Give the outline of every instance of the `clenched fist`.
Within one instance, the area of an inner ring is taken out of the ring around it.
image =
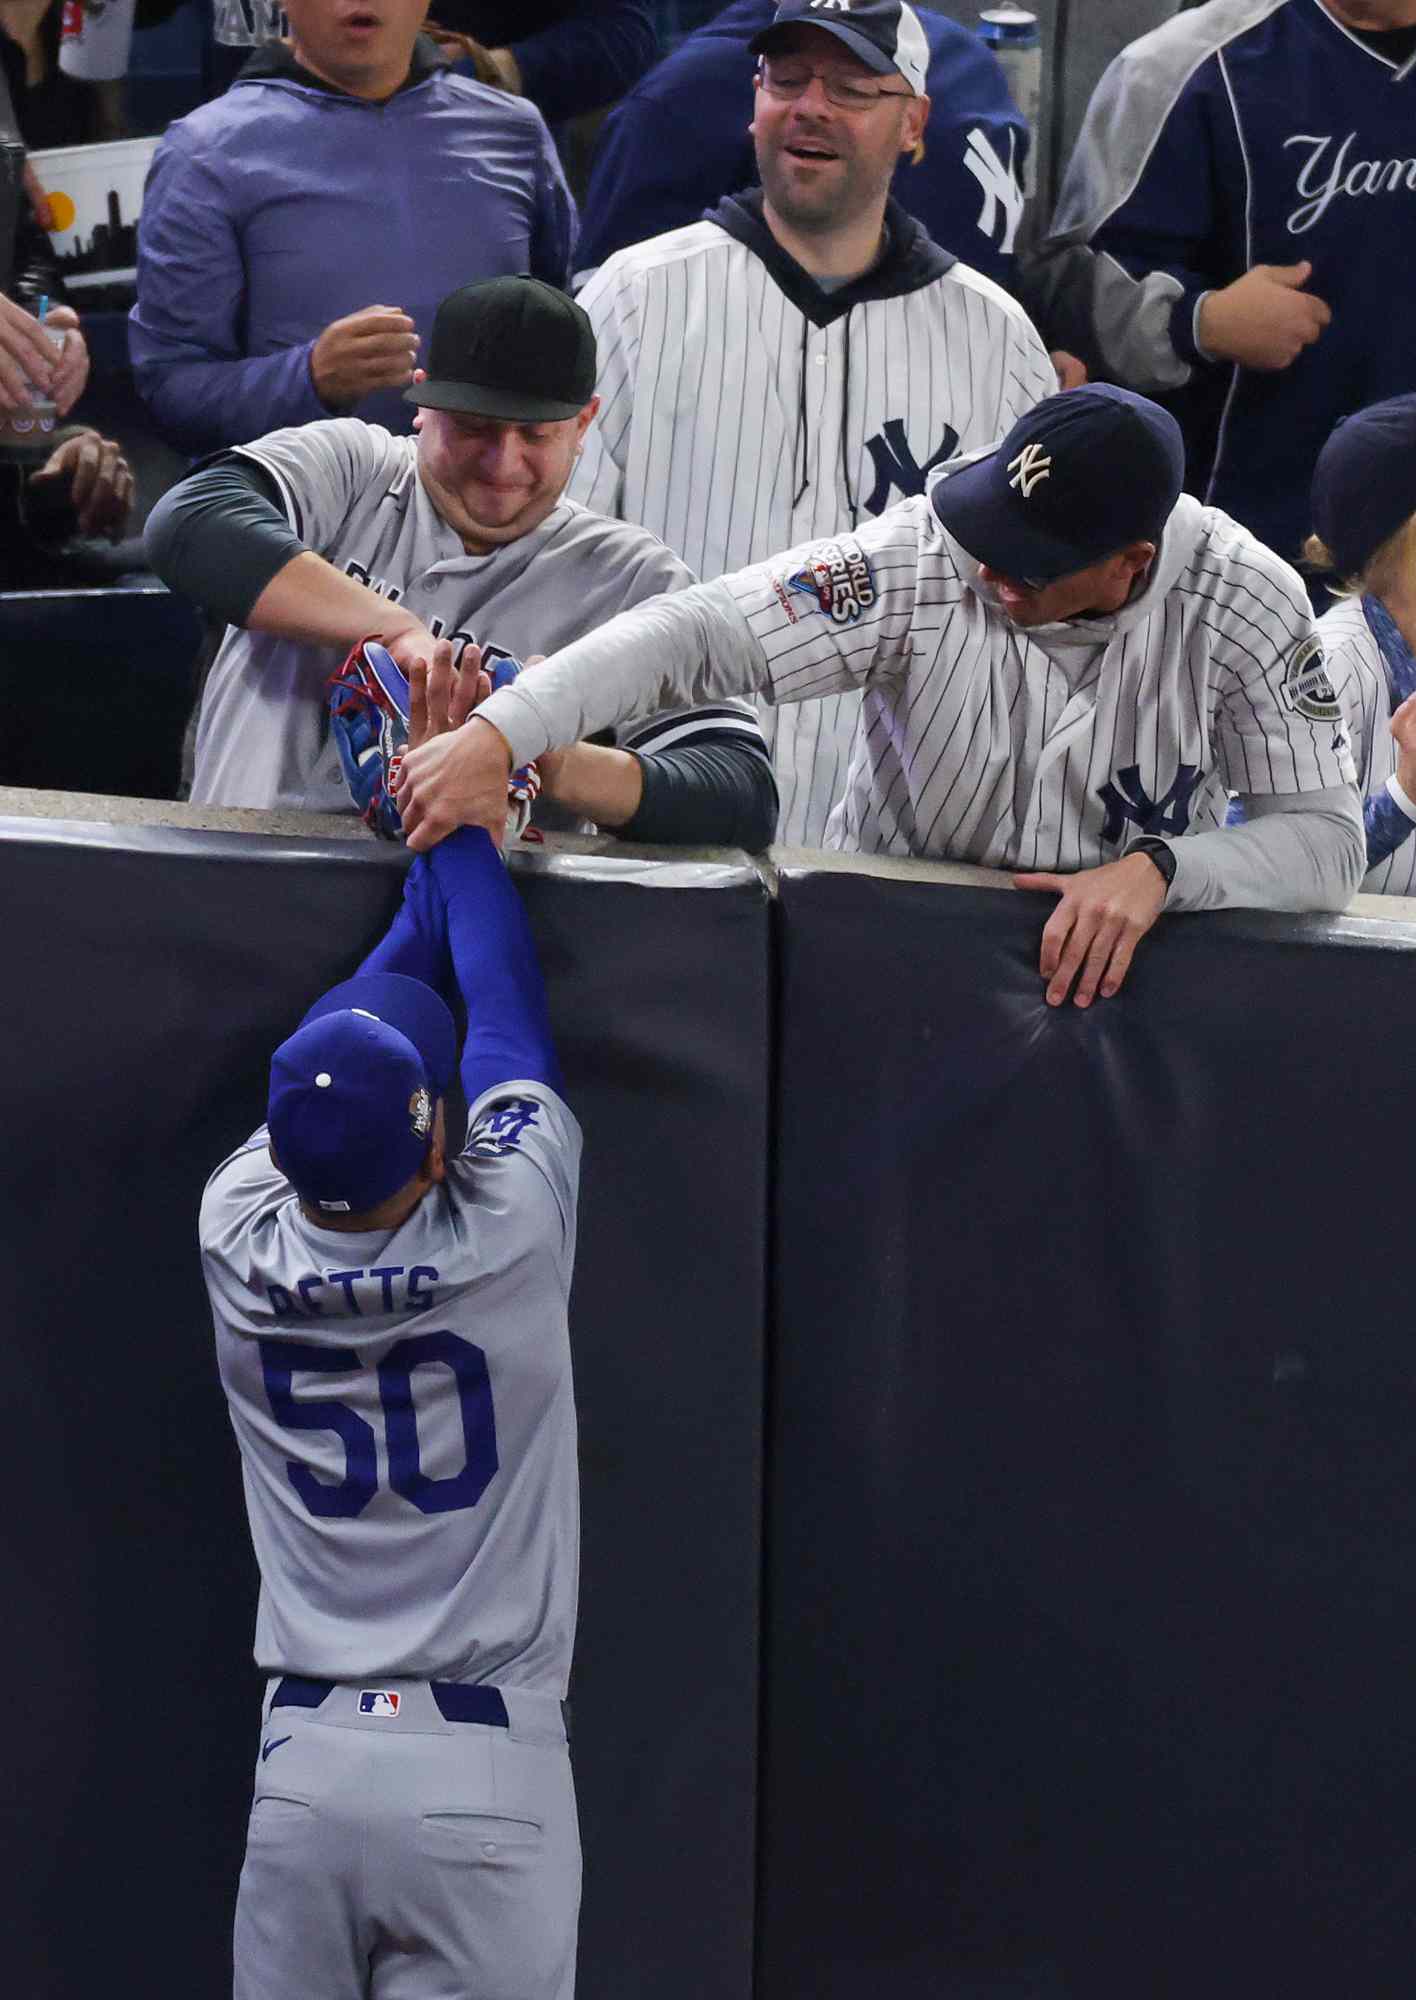
[[[1315,343],[1331,320],[1331,310],[1323,300],[1303,289],[1312,275],[1312,264],[1306,260],[1291,266],[1256,265],[1231,284],[1206,295],[1199,309],[1197,331],[1199,345],[1213,357],[1230,360],[1252,369],[1274,372],[1288,368],[1305,346]]]
[[[332,322],[317,338],[311,356],[311,374],[317,394],[326,407],[333,411],[349,410],[365,396],[377,390],[404,387],[411,382],[418,357],[418,336],[414,321],[399,308],[374,305]]]

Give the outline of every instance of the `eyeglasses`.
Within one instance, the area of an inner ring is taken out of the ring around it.
[[[868,110],[883,99],[912,97],[914,92],[888,89],[836,73],[816,70],[795,62],[778,65],[764,58],[759,65],[759,75],[763,88],[771,95],[786,102],[798,99],[806,92],[813,78],[819,78],[828,101],[838,108],[850,110]]]

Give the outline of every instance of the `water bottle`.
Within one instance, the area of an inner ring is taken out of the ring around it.
[[[1004,72],[1013,100],[1032,133],[1024,183],[1026,193],[1031,196],[1035,192],[1041,93],[1041,37],[1037,16],[1015,5],[1007,4],[981,12],[979,35],[998,60]]]
[[[32,450],[45,444],[57,424],[57,407],[49,392],[27,381],[24,386],[28,405],[0,415],[0,449]],[[21,282],[14,287],[14,302],[23,306],[42,322],[48,309],[48,297],[27,297],[25,285]],[[48,339],[62,353],[66,337],[61,331],[46,329]]]
[[[65,74],[90,82],[116,80],[128,72],[136,0],[63,0],[59,65]]]

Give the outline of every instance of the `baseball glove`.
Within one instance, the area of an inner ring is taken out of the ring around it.
[[[365,824],[379,837],[397,841],[403,838],[402,822],[394,796],[398,772],[408,744],[409,683],[377,636],[357,642],[339,669],[329,676],[326,689],[331,730],[354,804]],[[529,824],[542,782],[534,762],[513,772],[508,781],[508,813],[504,847],[521,838],[539,838]],[[492,690],[509,684],[520,670],[518,661],[504,658],[491,670]]]

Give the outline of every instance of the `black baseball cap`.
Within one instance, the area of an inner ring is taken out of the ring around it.
[[[405,390],[404,399],[416,405],[512,421],[557,421],[577,416],[594,395],[597,363],[594,331],[584,310],[554,286],[528,276],[505,276],[474,282],[450,294],[437,308],[429,346],[426,380]]]
[[[796,25],[818,28],[839,40],[877,75],[900,73],[917,96],[925,94],[929,55],[928,39],[915,11],[901,0],[852,0],[848,9],[822,6],[822,0],[781,0],[770,23],[748,44],[753,54],[769,53],[781,29]]]
[[[1145,397],[1113,385],[1095,384],[1047,397],[1022,417],[992,451],[942,467],[928,492],[936,518],[969,554],[1008,577],[1046,582],[1084,569],[1130,543],[1144,539],[1158,543],[1184,483],[1184,448],[1178,425],[1169,413]]]
[[[1357,578],[1375,553],[1416,511],[1416,394],[1406,394],[1375,403],[1339,422],[1317,458],[1311,494],[1313,525],[1342,575]]]

